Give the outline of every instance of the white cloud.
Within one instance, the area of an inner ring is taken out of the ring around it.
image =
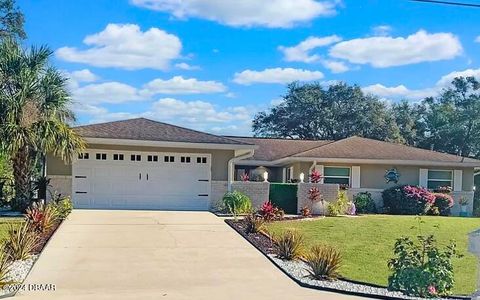
[[[99,79],[99,77],[93,73],[88,69],[84,69],[75,71],[69,73],[71,79],[75,80],[78,82],[93,82]]]
[[[239,84],[248,85],[255,83],[277,83],[282,84],[289,83],[293,81],[309,81],[321,79],[324,77],[323,73],[319,71],[313,71],[301,69],[287,68],[272,68],[261,71],[247,70],[237,73],[235,73],[233,81]]]
[[[118,82],[104,82],[106,83],[91,84],[77,88],[72,91],[72,97],[75,102],[82,103],[92,104],[99,103],[107,103],[116,104],[134,101],[139,101],[147,99],[144,96],[140,95],[138,90],[136,88],[126,84]]]
[[[392,27],[388,25],[380,25],[372,28],[372,31],[375,36],[386,36],[390,35],[391,31],[392,31]]]
[[[462,47],[458,38],[451,33],[437,33],[431,34],[423,30],[418,31],[418,32],[407,37],[375,37],[359,38],[338,43],[331,47],[329,52],[332,57],[346,60],[352,63],[361,64],[370,64],[374,67],[382,68],[386,67],[403,65],[429,61],[434,61],[450,59],[454,58],[462,53]]]
[[[277,28],[286,28],[310,21],[318,17],[334,15],[336,13],[335,9],[339,1],[327,0],[323,1],[313,0],[271,0],[267,1],[249,0],[221,0],[131,0],[132,4],[149,9],[170,13],[175,17],[181,19],[185,19],[191,17],[204,19],[235,27],[250,27],[255,26]]]
[[[92,47],[84,50],[71,47],[65,47],[59,48],[56,52],[56,56],[63,60],[73,62],[83,63],[99,67],[115,67],[127,69],[136,69],[149,68],[163,70],[168,69],[171,61],[172,60],[180,57],[182,46],[180,39],[176,36],[157,28],[151,28],[143,33],[139,26],[134,24],[108,24],[104,30],[100,32],[86,37],[83,42],[87,45]]]
[[[179,63],[175,64],[175,67],[179,69],[186,70],[198,70],[202,69],[198,66],[192,65],[190,65],[186,63],[182,62],[183,63]]]
[[[347,71],[351,69],[342,61],[326,60],[321,60],[321,64],[326,68],[330,70],[333,73],[342,73]]]
[[[422,89],[410,89],[403,85],[393,86],[389,87],[381,84],[375,84],[364,87],[362,89],[364,92],[373,94],[383,98],[392,99],[396,100],[401,99],[420,100],[430,96],[434,96],[438,94],[442,89],[448,87],[455,77],[468,77],[472,76],[480,80],[480,69],[467,69],[462,71],[455,71],[445,75],[440,78],[433,87],[430,87]]]
[[[143,88],[142,93],[149,95],[160,94],[199,94],[216,93],[225,92],[227,89],[222,83],[214,81],[201,81],[194,78],[186,78],[186,79],[181,76],[176,76],[172,78],[167,80],[159,79],[155,79],[145,84]]]
[[[327,46],[337,42],[341,41],[341,38],[335,35],[330,36],[320,37],[311,36],[306,39],[298,44],[294,46],[289,47],[283,46],[279,46],[278,49],[283,53],[285,61],[295,61],[309,63],[315,62],[320,60],[322,58],[316,54],[310,54],[310,51],[316,48]]]

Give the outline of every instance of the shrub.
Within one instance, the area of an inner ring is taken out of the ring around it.
[[[34,203],[26,209],[26,214],[25,214],[27,222],[32,230],[39,233],[43,233],[48,231],[59,221],[60,217],[58,212],[54,203],[46,204],[43,201]]]
[[[435,195],[424,188],[407,185],[402,186],[398,186],[386,189],[382,193],[385,208],[389,213],[394,214],[417,215],[426,213],[435,202]]]
[[[328,279],[336,279],[339,275],[338,271],[341,265],[342,260],[340,252],[335,248],[331,246],[325,245],[317,245],[312,247],[309,253],[305,257],[305,261],[308,267],[307,270],[311,277],[315,279],[321,280]]]
[[[328,213],[330,216],[334,216],[346,214],[348,209],[350,205],[350,201],[348,199],[346,191],[341,190],[338,194],[335,202],[332,202],[328,204]]]
[[[248,215],[244,218],[246,225],[246,233],[257,233],[263,230],[264,228],[265,221],[262,216],[261,216],[257,214],[253,213]]]
[[[451,260],[455,257],[459,257],[456,250],[456,246],[454,241],[443,250],[439,249],[433,235],[428,236],[418,236],[418,243],[413,242],[409,237],[404,237],[397,239],[394,248],[394,257],[388,262],[388,266],[393,273],[389,276],[388,281],[389,289],[402,292],[408,295],[423,297],[430,297],[445,296],[449,294],[454,284],[454,272]]]
[[[313,170],[310,175],[310,182],[313,183],[320,183],[324,176],[318,171],[317,170]]]
[[[372,196],[370,192],[360,192],[355,195],[353,201],[355,205],[357,213],[366,214],[372,213],[376,213],[377,211],[374,200],[373,201]]]
[[[232,192],[228,192],[224,195],[222,200],[225,206],[230,213],[236,218],[239,214],[250,213],[252,210],[252,203],[249,197],[242,193],[238,191],[234,191]]]
[[[71,197],[65,197],[58,200],[58,201],[54,203],[54,207],[56,210],[59,218],[63,220],[64,219],[70,214],[73,209],[73,203],[70,198]]]
[[[284,215],[284,211],[273,205],[271,201],[267,201],[262,204],[262,205],[259,211],[259,215],[266,221],[278,220],[283,219]]]
[[[12,281],[8,280],[9,276],[8,275],[12,263],[5,251],[3,244],[0,248],[0,288],[3,288],[5,285],[13,283]]]
[[[37,235],[30,227],[29,222],[25,222],[19,226],[18,224],[9,224],[7,232],[8,236],[6,240],[4,249],[6,254],[11,261],[28,259],[33,252],[36,247],[38,243]]]
[[[304,248],[304,239],[303,235],[299,232],[295,230],[287,230],[281,234],[274,237],[274,240],[278,246],[277,257],[287,260],[291,260],[299,258],[302,256]]]
[[[430,208],[430,212],[435,215],[437,211],[440,216],[446,216],[450,215],[450,210],[454,203],[453,197],[449,195],[444,193],[434,193],[435,197],[435,201],[434,206]]]

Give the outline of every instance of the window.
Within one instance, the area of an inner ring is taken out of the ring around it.
[[[285,168],[285,182],[291,182],[291,181],[293,178],[293,166],[291,167]]]
[[[113,154],[113,160],[118,161],[118,160],[123,161],[124,159],[124,154]]]
[[[141,155],[137,155],[133,154],[131,156],[131,161],[141,161]]]
[[[164,156],[164,162],[173,162],[175,161],[175,157],[173,156]]]
[[[207,157],[197,157],[197,163],[199,163],[206,164],[207,162]]]
[[[89,159],[89,153],[79,153],[78,155],[78,159]]]
[[[439,187],[442,187],[447,186],[452,187],[453,185],[453,172],[450,170],[428,170],[428,180],[427,185],[428,189],[435,189]]]
[[[148,155],[147,157],[147,161],[152,162],[157,162],[158,160],[158,156],[156,155]]]
[[[348,167],[324,167],[324,183],[329,183],[346,185],[350,185],[350,168]]]
[[[181,159],[181,163],[190,163],[191,161],[191,157],[186,157],[182,156]]]
[[[105,153],[96,153],[96,159],[99,160],[106,160],[107,158],[107,154]]]

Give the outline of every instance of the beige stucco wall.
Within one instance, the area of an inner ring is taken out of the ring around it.
[[[150,147],[140,146],[130,146],[108,145],[100,145],[92,144],[87,147],[91,149],[119,150],[128,151],[157,152],[168,152],[191,153],[206,153],[212,155],[212,164],[211,168],[212,180],[228,180],[228,167],[227,169],[228,162],[234,155],[234,150],[217,150],[201,149],[179,148]],[[47,175],[71,175],[72,173],[71,165],[67,165],[60,159],[49,155],[47,158]],[[92,158],[95,156],[91,155],[89,156]],[[88,152],[87,148],[86,152]]]
[[[418,166],[406,166],[384,165],[375,165],[355,164],[356,166],[360,166],[360,188],[379,189],[383,189],[399,185],[407,184],[414,185],[419,185],[419,172],[420,168],[431,169],[452,170],[459,169],[463,171],[462,187],[463,191],[472,191],[474,183],[474,168],[454,168],[440,167]],[[294,170],[293,174],[295,179],[299,179],[300,173],[304,173],[307,181],[308,179],[309,170],[312,164],[309,162],[297,162],[289,166],[293,166]],[[395,184],[394,182],[387,183],[384,178],[385,172],[392,168],[396,168],[400,175],[399,182]],[[353,164],[331,164],[318,162],[317,165],[330,166],[342,166],[351,167]]]

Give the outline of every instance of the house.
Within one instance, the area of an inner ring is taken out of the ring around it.
[[[208,210],[243,173],[249,173],[251,178],[261,180],[267,171],[269,181],[276,182],[298,181],[303,173],[306,181],[310,172],[315,169],[324,174],[324,183],[337,183],[348,186],[350,196],[361,191],[370,191],[378,201],[383,189],[399,184],[413,184],[433,188],[448,185],[453,187],[455,197],[473,198],[473,185],[474,169],[480,165],[478,160],[358,137],[353,137],[337,141],[318,141],[220,136],[141,118],[75,127],[75,131],[84,137],[88,145],[86,150],[68,165],[57,157],[47,156],[47,174],[51,179],[51,184],[57,192],[71,196],[77,208],[160,209]]]

